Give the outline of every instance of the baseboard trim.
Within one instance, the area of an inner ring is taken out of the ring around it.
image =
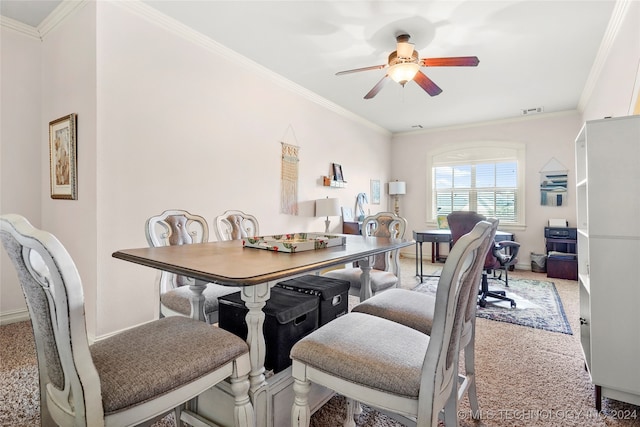
[[[27,308],[24,309],[16,310],[0,313],[0,326],[23,321],[29,321],[30,317]]]

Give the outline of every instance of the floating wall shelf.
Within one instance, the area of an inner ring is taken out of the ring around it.
[[[325,186],[337,188],[346,188],[347,186],[347,182],[345,181],[339,181],[333,180],[329,177],[325,176],[323,176],[323,185]]]

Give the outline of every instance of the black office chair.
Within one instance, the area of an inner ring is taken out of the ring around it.
[[[505,286],[508,287],[508,271],[511,266],[517,264],[517,255],[519,251],[520,244],[512,241],[500,241],[491,246],[486,256],[482,277],[478,303],[482,307],[486,307],[486,297],[509,301],[512,308],[516,308],[516,302],[512,298],[508,298],[505,291],[501,290],[490,290],[488,283],[488,274],[492,273],[494,278],[498,279],[502,279],[502,270],[504,270]],[[452,237],[452,244],[455,244],[458,238],[471,231],[476,224],[480,221],[486,220],[486,217],[473,211],[455,211],[448,215],[447,218]],[[500,275],[496,276],[495,272],[500,270]]]

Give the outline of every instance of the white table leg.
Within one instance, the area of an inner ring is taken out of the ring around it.
[[[246,321],[248,329],[247,342],[249,346],[249,351],[251,366],[251,370],[249,378],[250,382],[250,389],[249,394],[251,398],[256,418],[257,427],[266,427],[267,421],[271,418],[268,391],[268,385],[265,378],[265,369],[264,365],[266,352],[266,347],[263,328],[265,318],[265,314],[262,310],[270,296],[270,287],[268,282],[253,286],[245,286],[242,290],[241,297],[249,311],[246,317]]]
[[[358,261],[358,266],[362,269],[361,278],[360,301],[364,301],[372,296],[370,273],[371,269],[372,269],[371,264],[373,261],[373,256],[365,259]]]
[[[204,311],[204,305],[205,299],[203,295],[203,292],[207,286],[207,282],[197,279],[195,279],[194,283],[190,284],[189,287],[192,292],[190,297],[191,311],[191,317],[194,319],[206,322]]]

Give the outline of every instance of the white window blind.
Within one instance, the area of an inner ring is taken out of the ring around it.
[[[524,150],[486,147],[480,148],[476,145],[472,149],[452,150],[433,157],[431,164],[431,194],[429,212],[432,220],[439,215],[446,215],[454,211],[465,210],[475,211],[485,216],[499,219],[501,224],[524,224],[524,178],[522,174],[524,160]]]

